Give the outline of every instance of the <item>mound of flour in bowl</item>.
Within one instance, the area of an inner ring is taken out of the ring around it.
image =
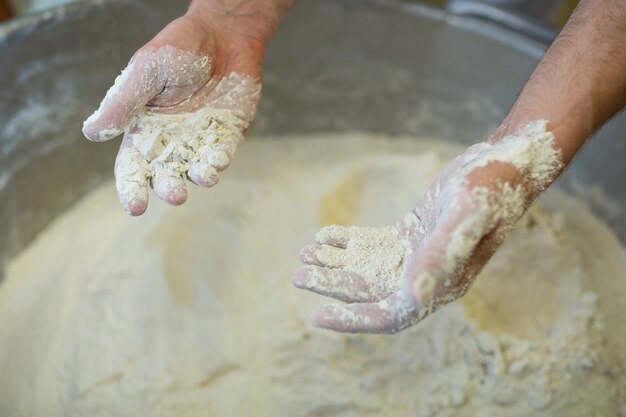
[[[310,328],[308,313],[327,299],[291,288],[290,275],[298,266],[297,252],[326,224],[386,225],[397,221],[412,205],[448,160],[461,150],[451,144],[350,134],[343,136],[299,137],[249,141],[219,186],[209,192],[194,188],[190,204],[174,209],[159,202],[142,218],[130,218],[119,211],[113,184],[105,184],[57,220],[11,263],[0,289],[0,416],[237,416],[274,417],[323,416],[327,417],[374,416],[626,416],[626,279],[626,251],[608,228],[582,205],[553,189],[530,211],[464,298],[451,304],[413,328],[394,336],[343,335]]]

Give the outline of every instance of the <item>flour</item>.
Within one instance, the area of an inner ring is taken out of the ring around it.
[[[138,201],[145,203],[148,198],[146,184],[151,181],[157,195],[164,196],[176,189],[187,175],[200,185],[213,186],[218,182],[218,173],[229,165],[237,147],[243,139],[243,132],[248,124],[232,110],[220,110],[207,107],[191,113],[173,114],[159,114],[146,109],[138,116],[133,133],[129,134],[129,144],[122,148],[116,162],[115,172],[118,194],[122,203]],[[129,211],[130,207],[125,205],[125,209]]]
[[[190,99],[192,95],[205,85],[209,81],[212,71],[212,63],[210,58],[206,56],[198,56],[190,52],[181,50],[169,45],[156,49],[147,49],[139,51],[115,80],[113,85],[107,92],[98,109],[84,121],[83,130],[91,140],[100,141],[109,140],[123,133],[125,129],[134,117],[147,104],[172,107]]]
[[[317,265],[299,269],[293,278],[295,286],[352,303],[379,302],[373,305],[327,305],[313,312],[312,321],[316,326],[346,332],[393,333],[414,325],[443,306],[459,298],[469,290],[482,264],[472,262],[483,251],[494,251],[539,193],[553,181],[563,167],[554,139],[544,119],[524,125],[519,131],[496,142],[485,142],[472,146],[449,164],[403,222],[391,228],[327,228],[317,240],[320,245],[306,248],[301,257],[304,263]],[[480,168],[491,168],[487,180],[480,178]],[[489,245],[479,246],[490,233],[495,236]],[[419,256],[409,257],[413,249],[419,249]],[[497,176],[493,175],[494,165],[499,171]]]
[[[300,137],[250,141],[238,154],[239,162],[210,194],[193,188],[191,202],[175,210],[158,203],[142,218],[130,219],[117,209],[113,184],[104,185],[59,219],[11,263],[0,291],[0,416],[41,415],[259,416],[393,417],[512,416],[625,416],[626,312],[626,251],[608,228],[578,202],[552,189],[528,212],[465,296],[415,326],[396,336],[344,335],[310,328],[308,316],[321,297],[291,288],[290,274],[298,267],[297,252],[319,228],[330,224],[383,226],[400,219],[461,148],[444,143],[351,134],[342,136]],[[392,228],[382,227],[373,240],[403,254]],[[319,241],[337,235],[337,227],[321,230]],[[378,257],[379,248],[365,244],[370,238],[357,241]],[[360,262],[361,258],[332,258],[336,262]],[[384,267],[397,269],[398,258]],[[347,192],[343,184],[358,184]]]
[[[113,85],[110,87],[98,109],[87,118],[83,124],[83,128],[91,125],[98,121],[98,119],[102,117],[103,109],[111,105],[110,101],[114,100],[123,90],[129,83],[130,75],[136,72],[135,63],[131,61],[116,78]],[[124,132],[119,126],[109,125],[103,127],[101,126],[96,134],[94,134],[95,141],[104,141],[112,139]],[[134,96],[149,93],[152,91],[147,80],[148,74],[145,75],[143,82],[135,86]],[[145,103],[139,103],[143,106]]]
[[[339,226],[333,225],[322,228],[316,235],[317,244],[303,249],[300,254],[301,261],[311,265],[302,269],[302,277],[294,282],[299,287],[309,289],[325,295],[332,296],[346,302],[375,301],[387,297],[398,290],[404,263],[415,249],[415,234],[425,232],[421,223],[414,213],[409,213],[396,226],[378,227]]]
[[[471,147],[463,154],[460,168],[449,175],[443,175],[437,188],[443,190],[440,201],[432,206],[444,212],[454,226],[452,233],[443,235],[447,242],[444,248],[445,254],[435,269],[423,272],[415,278],[413,291],[418,301],[427,308],[418,316],[418,320],[465,294],[472,284],[475,277],[471,273],[461,286],[451,280],[459,269],[469,261],[479,242],[491,231],[496,231],[496,240],[501,243],[536,196],[554,180],[563,166],[553,135],[548,129],[548,121],[540,120],[525,125],[517,132],[494,143],[484,142]],[[499,183],[494,186],[472,186],[469,179],[477,170],[494,163],[511,165],[523,181],[508,183]],[[435,294],[442,281],[445,289],[439,295]],[[461,221],[455,221],[453,217],[460,217]],[[425,204],[417,209],[422,212]],[[433,210],[426,205],[427,210]]]
[[[332,292],[318,291],[326,295],[339,295],[343,301],[354,302],[370,298],[372,293],[379,297],[385,297],[397,290],[405,251],[398,238],[395,227],[371,228],[330,226],[318,232],[316,239],[319,244],[327,242],[329,238],[335,238],[341,235],[345,236],[345,242],[336,242],[341,248],[335,246],[325,245],[314,248],[305,248],[301,254],[302,260],[307,263],[319,265],[306,267],[308,278],[301,286],[308,289],[320,288],[325,289],[332,289]],[[345,271],[351,272],[337,275],[333,271]]]
[[[196,54],[168,45],[155,49],[143,49],[137,52],[106,94],[98,109],[84,122],[83,133],[92,141],[106,141],[126,132],[115,166],[116,184],[120,201],[124,209],[131,214],[138,215],[145,211],[148,200],[148,185],[152,186],[159,197],[172,204],[181,204],[188,199],[184,181],[187,177],[198,185],[210,187],[218,182],[218,173],[228,166],[247,128],[254,117],[260,94],[260,83],[253,77],[235,72],[217,75],[210,57]]]

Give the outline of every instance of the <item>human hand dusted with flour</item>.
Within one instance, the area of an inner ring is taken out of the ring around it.
[[[527,125],[514,134],[472,146],[448,165],[418,202],[415,208],[394,226],[379,228],[328,226],[316,235],[317,244],[304,248],[299,256],[306,265],[294,273],[293,282],[298,286],[351,304],[323,306],[313,314],[312,321],[316,326],[344,332],[394,333],[413,325],[445,304],[464,295],[478,273],[500,244],[511,228],[538,194],[554,180],[563,167],[553,134],[548,132],[546,121],[537,121]]]
[[[626,105],[626,47],[626,4],[620,0],[583,0],[560,35],[543,58],[500,127],[489,140],[469,148],[447,166],[409,214],[394,227],[376,228],[330,226],[317,233],[317,244],[304,248],[300,256],[305,265],[293,275],[294,285],[349,303],[323,306],[312,314],[312,323],[316,326],[344,332],[393,333],[415,324],[444,305],[462,296],[513,226],[536,197],[555,180],[594,131]]]
[[[98,110],[84,122],[83,132],[91,141],[105,141],[125,133],[115,165],[116,186],[122,207],[131,215],[141,215],[146,211],[148,200],[148,184],[153,187],[158,197],[175,206],[187,200],[185,177],[201,186],[210,187],[218,182],[218,173],[228,167],[238,146],[254,117],[261,90],[260,84],[265,47],[293,0],[194,0],[186,15],[172,22],[133,56],[129,64],[106,95]]]

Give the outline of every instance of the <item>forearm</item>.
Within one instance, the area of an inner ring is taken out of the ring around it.
[[[501,137],[531,120],[548,119],[565,163],[569,163],[576,153],[593,132],[626,105],[626,3],[622,0],[583,0],[533,73],[498,132],[497,137]]]

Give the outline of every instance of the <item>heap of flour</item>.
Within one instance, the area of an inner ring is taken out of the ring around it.
[[[441,309],[418,325],[395,336],[344,335],[310,328],[309,311],[327,300],[292,288],[289,276],[298,266],[297,251],[310,242],[320,226],[331,224],[383,226],[393,224],[406,213],[459,148],[450,144],[349,134],[344,136],[302,137],[248,142],[218,188],[207,190],[194,189],[190,204],[174,209],[159,202],[142,218],[129,218],[118,209],[113,184],[105,184],[56,221],[11,263],[0,291],[0,415],[93,416],[123,415],[178,416],[395,416],[626,416],[626,324],[623,313],[626,309],[626,251],[610,230],[581,204],[552,190],[526,215],[465,297]]]
[[[230,164],[230,158],[243,138],[243,132],[247,125],[234,111],[206,107],[192,113],[170,114],[155,113],[149,110],[143,110],[137,118],[135,124],[136,133],[129,133],[130,144],[121,148],[116,164],[115,171],[117,182],[117,189],[122,202],[131,201],[136,198],[145,201],[147,197],[144,185],[150,180],[158,195],[163,196],[176,189],[181,180],[189,176],[203,186],[211,186],[218,182],[218,171],[222,170]]]

